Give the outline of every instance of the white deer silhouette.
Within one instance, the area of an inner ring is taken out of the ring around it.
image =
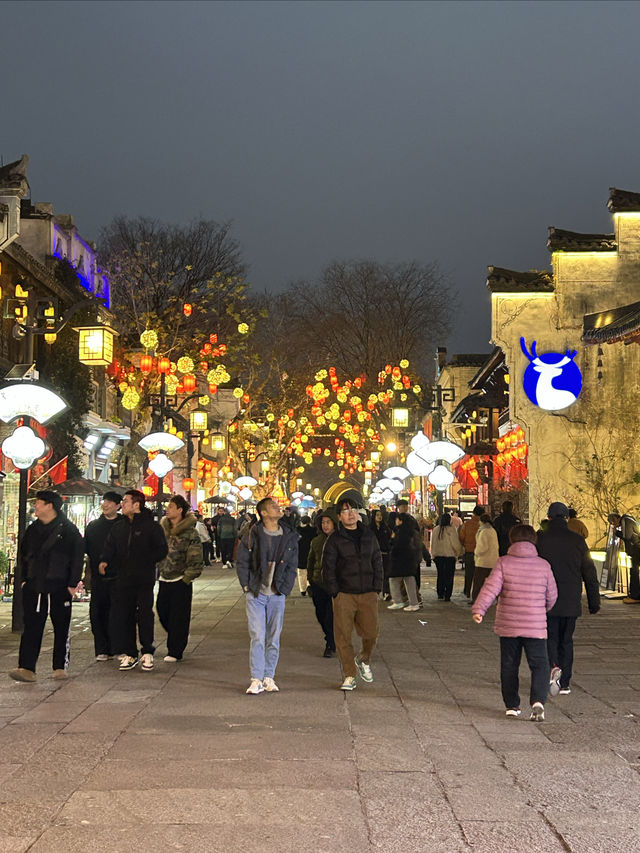
[[[529,360],[534,370],[540,374],[536,387],[536,397],[538,406],[543,409],[554,411],[566,408],[576,402],[577,396],[570,391],[553,388],[553,380],[561,375],[565,366],[575,358],[577,351],[569,351],[556,362],[550,363],[543,362],[536,352],[536,341],[532,341],[531,354],[526,350],[525,337],[521,337],[521,347],[523,352]]]

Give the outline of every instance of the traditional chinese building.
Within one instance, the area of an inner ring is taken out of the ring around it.
[[[639,402],[640,349],[632,344],[640,342],[640,194],[611,189],[608,206],[613,218],[611,234],[583,234],[551,227],[547,244],[552,257],[552,271],[519,272],[490,266],[487,282],[492,298],[492,342],[500,349],[509,375],[509,409],[506,422],[522,427],[528,458],[528,519],[536,526],[545,515],[550,501],[559,500],[574,506],[590,530],[590,545],[602,546],[607,514],[617,509],[636,513],[640,505],[640,462],[636,438]]]

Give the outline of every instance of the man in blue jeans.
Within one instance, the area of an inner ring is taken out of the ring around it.
[[[257,505],[256,510],[260,520],[245,533],[239,542],[236,557],[236,571],[245,596],[250,642],[250,670],[251,682],[246,693],[255,695],[264,692],[275,692],[279,690],[274,678],[279,656],[280,638],[283,622],[286,597],[291,591],[297,576],[298,554],[298,535],[286,525],[281,523],[282,511],[273,498],[264,498]]]

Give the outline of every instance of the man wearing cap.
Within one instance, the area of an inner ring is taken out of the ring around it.
[[[106,661],[119,650],[114,647],[114,632],[110,623],[113,617],[111,606],[115,579],[113,571],[102,575],[99,571],[100,556],[110,532],[120,517],[119,512],[122,499],[119,493],[108,491],[103,495],[101,516],[88,524],[85,531],[85,549],[88,556],[91,579],[90,622],[93,635],[96,661]]]
[[[553,502],[548,509],[549,522],[544,532],[539,534],[537,544],[539,555],[550,563],[558,589],[558,597],[555,605],[547,614],[548,637],[547,642],[549,661],[551,668],[550,695],[569,694],[573,660],[573,634],[577,619],[581,614],[582,585],[586,588],[589,613],[596,614],[600,608],[600,598],[596,571],[585,540],[582,536],[568,528],[569,509],[563,502]]]
[[[10,677],[19,682],[36,682],[36,664],[39,656],[46,619],[50,615],[54,630],[53,661],[53,678],[66,679],[69,660],[69,640],[72,598],[82,575],[84,552],[83,539],[77,528],[61,513],[62,497],[54,491],[46,490],[37,493],[34,508],[35,521],[26,529],[21,545],[22,593],[24,628],[20,642],[19,667],[9,672]]]

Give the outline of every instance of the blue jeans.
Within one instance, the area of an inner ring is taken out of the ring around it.
[[[259,593],[256,598],[250,591],[246,595],[246,609],[250,639],[250,677],[261,680],[266,677],[273,678],[279,657],[280,637],[283,623],[286,598],[284,595],[273,595],[269,596]]]

